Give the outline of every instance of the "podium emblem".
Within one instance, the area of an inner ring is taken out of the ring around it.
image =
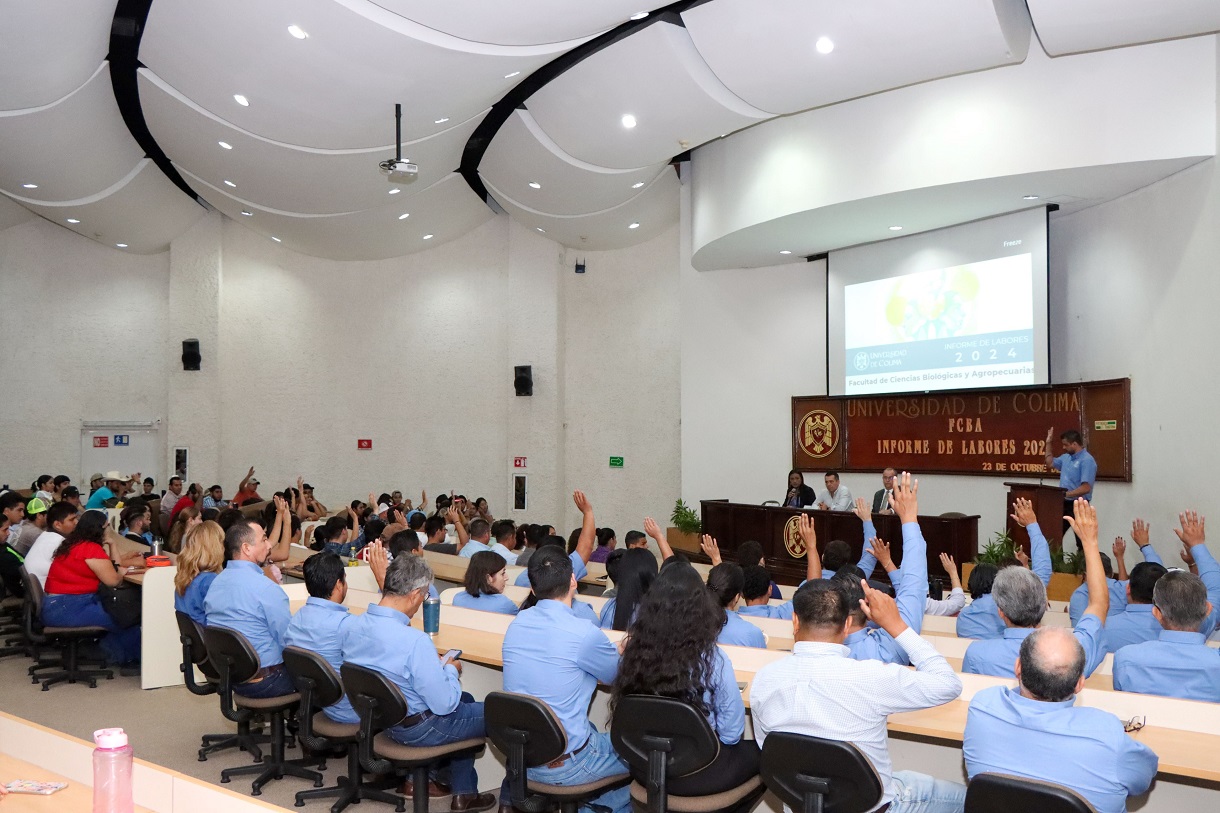
[[[804,542],[799,533],[799,515],[793,515],[784,526],[783,535],[783,539],[785,547],[789,554],[794,558],[800,559],[806,556],[807,550]]]
[[[814,410],[805,414],[801,419],[797,427],[798,441],[801,448],[809,455],[815,458],[826,457],[836,448],[839,440],[839,428],[833,416],[823,410]]]

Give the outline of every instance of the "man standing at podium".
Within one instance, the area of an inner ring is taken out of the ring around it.
[[[1098,465],[1093,457],[1085,448],[1082,436],[1077,430],[1066,430],[1060,436],[1063,454],[1055,458],[1052,452],[1053,427],[1047,431],[1045,463],[1049,468],[1059,472],[1060,476],[1059,486],[1067,490],[1065,495],[1064,510],[1064,517],[1073,515],[1073,503],[1075,499],[1082,498],[1091,501]],[[1064,534],[1069,530],[1069,524],[1065,519],[1063,527]]]

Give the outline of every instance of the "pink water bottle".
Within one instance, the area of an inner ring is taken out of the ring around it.
[[[128,742],[128,737],[122,728],[109,728],[95,731],[93,736],[96,748],[93,753],[93,813],[134,813],[132,778],[133,762],[133,751]]]

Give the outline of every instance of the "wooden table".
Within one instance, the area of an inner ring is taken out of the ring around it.
[[[0,783],[6,784],[17,779],[45,782],[67,782],[68,786],[49,796],[26,794],[10,794],[4,798],[2,810],[6,813],[63,813],[67,811],[91,811],[93,795],[91,786],[72,781],[49,770],[5,754],[0,754]],[[136,806],[137,813],[151,813],[148,808]]]

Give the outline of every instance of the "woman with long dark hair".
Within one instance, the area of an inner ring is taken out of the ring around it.
[[[55,551],[45,584],[46,596],[41,617],[47,626],[66,627],[98,626],[110,631],[100,642],[109,662],[121,665],[138,662],[140,658],[140,629],[138,625],[125,629],[118,625],[106,611],[97,594],[100,584],[116,587],[122,584],[124,576],[135,563],[143,560],[139,552],[122,557],[122,568],[113,562],[103,545],[108,518],[104,512],[90,511],[85,513]]]
[[[455,595],[453,601],[454,606],[504,614],[517,615],[518,606],[502,592],[507,584],[506,561],[500,554],[489,551],[481,551],[472,555],[465,574],[464,589]]]
[[[794,469],[789,472],[788,479],[788,489],[782,505],[797,508],[816,505],[816,494],[813,488],[804,483],[803,473]]]
[[[600,626],[604,629],[627,630],[633,620],[641,601],[657,576],[658,568],[655,556],[645,548],[628,549],[618,563],[615,583],[617,590],[616,596],[605,603],[600,615]]]
[[[696,570],[685,562],[676,562],[663,568],[640,605],[638,616],[627,635],[610,703],[612,714],[623,696],[639,694],[672,698],[692,706],[706,717],[721,743],[719,754],[711,764],[697,773],[669,781],[669,793],[681,796],[710,795],[736,787],[758,773],[760,751],[753,740],[745,740],[745,709],[731,663],[716,644],[725,620],[724,609],[716,603]]]
[[[708,576],[706,586],[717,605],[724,609],[725,623],[716,641],[722,644],[766,648],[766,637],[760,628],[741,617],[735,610],[742,597],[744,585],[744,575],[741,567],[733,563],[721,563],[714,566]]]

